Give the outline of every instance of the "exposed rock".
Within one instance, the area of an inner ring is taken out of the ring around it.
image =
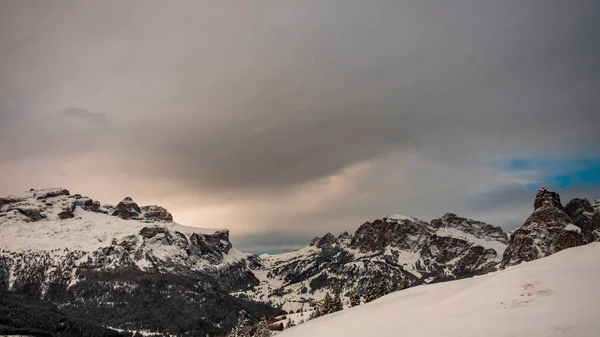
[[[33,194],[34,197],[39,200],[42,199],[51,198],[61,196],[69,196],[70,192],[66,189],[62,188],[49,188],[51,189],[31,190],[30,190]]]
[[[389,245],[402,249],[411,250],[416,247],[422,238],[432,233],[432,231],[427,223],[418,219],[410,218],[398,220],[398,219],[383,218],[370,222],[366,222],[357,229],[350,244],[351,247],[365,252],[372,251],[370,252],[380,251],[384,248]]]
[[[7,205],[24,201],[25,200],[27,200],[24,198],[12,197],[8,196],[10,197],[4,197],[0,198],[0,212],[4,206]]]
[[[173,218],[171,214],[164,208],[160,206],[154,205],[148,205],[150,206],[145,206],[141,207],[141,211],[145,214],[143,214],[145,219],[156,221],[173,221]]]
[[[336,237],[332,233],[328,233],[321,237],[317,237],[312,240],[310,244],[311,246],[315,246],[319,248],[323,248],[327,246],[330,246],[338,242],[337,241]]]
[[[534,211],[541,207],[548,205],[552,206],[561,210],[563,210],[563,206],[561,202],[559,194],[553,191],[548,190],[546,187],[542,187],[537,193],[534,203]]]
[[[565,212],[570,216],[572,223],[579,227],[581,230],[586,242],[590,242],[597,241],[597,234],[600,230],[600,210],[597,211],[591,203],[586,199],[575,198],[568,203],[565,208]]]
[[[574,225],[572,220],[566,212],[560,201],[558,193],[548,190],[544,187],[538,191],[534,204],[534,211],[522,226],[511,234],[509,245],[504,254],[502,264],[502,268],[526,261],[530,261],[550,255],[564,249],[585,244],[586,239],[580,228]],[[569,211],[573,214],[579,213],[582,205],[585,209],[585,202],[574,201],[569,207]]]
[[[74,213],[72,211],[68,210],[64,210],[58,214],[59,218],[64,220],[65,219],[74,218]]]
[[[112,214],[112,216],[117,216],[121,218],[126,220],[131,219],[135,219],[139,218],[141,211],[140,207],[129,197],[126,198],[117,204],[116,209]]]
[[[482,222],[457,216],[455,213],[446,213],[445,215],[438,219],[431,220],[430,226],[436,229],[443,228],[453,228],[472,235],[478,238],[493,238],[493,239],[503,243],[508,244],[508,237],[501,227],[495,226]]]
[[[352,235],[350,234],[346,231],[345,231],[339,235],[338,238],[339,241],[350,240],[352,239]]]

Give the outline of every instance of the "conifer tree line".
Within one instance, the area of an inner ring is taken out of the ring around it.
[[[316,318],[325,315],[329,314],[334,312],[343,310],[343,303],[341,299],[341,294],[338,289],[334,293],[333,298],[329,292],[326,293],[324,298],[318,303],[315,309],[311,314],[310,319]]]
[[[364,302],[367,303],[393,292],[407,288],[411,285],[407,279],[402,279],[398,282],[389,282],[383,275],[379,274],[375,277],[370,279],[361,292],[357,288],[351,289],[347,295],[349,298],[349,305],[352,307],[357,306]],[[249,321],[241,312],[237,324],[227,337],[267,337],[272,336],[267,320],[263,317],[259,323],[254,328]],[[327,292],[321,301],[317,303],[309,318],[312,319],[343,310],[344,306],[342,299],[340,290],[336,289],[333,294]],[[296,325],[290,317],[283,326],[287,329]],[[303,319],[300,323],[304,323]]]
[[[254,329],[247,317],[246,317],[241,311],[236,325],[227,337],[268,337],[272,336],[271,330],[269,329],[267,320],[264,316],[256,326]]]

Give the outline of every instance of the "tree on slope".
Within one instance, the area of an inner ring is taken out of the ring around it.
[[[240,312],[237,323],[233,330],[230,333],[228,337],[250,337],[251,327],[248,319],[246,318],[242,312]]]
[[[377,292],[378,293],[378,297],[381,297],[386,295],[391,292],[390,286],[389,285],[386,279],[382,278],[380,278],[380,279]]]
[[[357,289],[352,289],[350,292],[350,306],[354,307],[360,305],[361,303],[361,296]]]
[[[268,324],[264,316],[258,324],[256,330],[254,334],[254,337],[270,337],[272,334],[268,326]]]
[[[318,302],[315,308],[310,317],[312,319],[317,318],[321,316],[326,315],[333,312],[333,304],[334,306],[333,299],[328,291],[322,300]]]
[[[334,299],[333,297],[331,312],[334,312],[343,310],[343,303],[341,299],[341,295],[339,290],[336,290],[334,294]]]
[[[370,279],[365,288],[365,302],[367,303],[372,301],[380,297],[379,294],[379,288],[377,283],[374,279]]]

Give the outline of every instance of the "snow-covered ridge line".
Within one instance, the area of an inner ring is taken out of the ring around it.
[[[185,226],[174,222],[170,213],[160,206],[139,206],[130,198],[125,198],[118,206],[106,205],[101,206],[100,202],[77,194],[71,195],[68,190],[61,188],[48,188],[36,190],[32,189],[21,196],[15,196],[0,198],[0,249],[15,251],[24,250],[45,250],[62,249],[81,250],[89,252],[111,244],[113,240],[119,241],[130,235],[137,235],[141,229],[154,223],[174,232],[179,232],[188,236],[193,234],[202,235],[222,234],[228,238],[228,229],[213,229]]]

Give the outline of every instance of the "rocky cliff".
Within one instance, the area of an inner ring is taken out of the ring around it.
[[[504,254],[501,266],[505,267],[541,258],[550,255],[567,248],[578,246],[595,241],[600,241],[600,210],[597,200],[593,205],[586,199],[573,199],[564,207],[558,193],[543,187],[538,191],[535,199],[533,212],[521,227],[513,232],[509,241],[509,245]]]

